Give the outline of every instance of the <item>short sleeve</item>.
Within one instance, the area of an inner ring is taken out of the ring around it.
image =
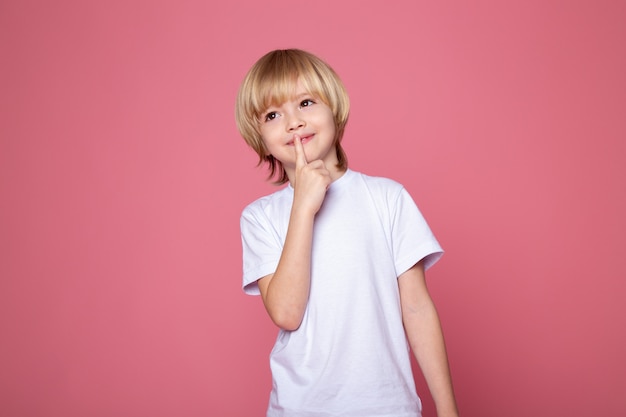
[[[443,254],[443,250],[433,234],[429,226],[412,198],[405,188],[401,188],[392,210],[392,247],[394,254],[394,260],[397,273],[398,276],[405,272],[422,259],[423,261],[425,270],[429,268],[437,262]]]
[[[275,272],[279,261],[282,249],[282,244],[276,232],[264,212],[258,206],[248,206],[243,212],[240,221],[242,243],[243,263],[243,289],[245,293],[252,295],[260,295],[257,283],[258,279]]]

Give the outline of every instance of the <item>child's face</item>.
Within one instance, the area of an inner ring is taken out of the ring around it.
[[[323,160],[328,170],[337,165],[337,157],[334,143],[335,141],[336,129],[332,109],[322,101],[308,93],[301,83],[298,83],[294,97],[279,105],[268,108],[260,117],[260,132],[264,143],[269,153],[282,163],[290,179],[295,168],[295,150],[293,142],[295,134],[300,136],[308,162],[319,159]]]

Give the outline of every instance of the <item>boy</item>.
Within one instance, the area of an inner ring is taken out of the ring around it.
[[[241,135],[259,155],[260,163],[268,163],[271,178],[278,174],[277,184],[289,183],[286,187],[247,206],[241,216],[243,255],[243,288],[247,294],[260,294],[269,316],[280,329],[270,360],[273,382],[267,416],[312,417],[417,417],[421,415],[421,402],[416,393],[410,365],[409,344],[416,357],[434,399],[439,417],[458,415],[454,397],[442,333],[437,314],[426,287],[424,271],[440,258],[442,250],[407,191],[399,184],[391,180],[367,176],[348,169],[346,156],[341,143],[349,112],[349,101],[345,88],[336,73],[322,60],[304,51],[293,49],[270,51],[252,67],[241,85],[236,104],[236,120]]]

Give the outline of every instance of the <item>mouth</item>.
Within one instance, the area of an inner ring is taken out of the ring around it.
[[[314,138],[314,134],[308,134],[310,135],[302,136],[301,137],[301,141],[302,145],[304,145]],[[287,143],[288,146],[294,146],[294,138]]]

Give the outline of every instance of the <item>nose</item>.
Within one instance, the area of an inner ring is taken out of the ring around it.
[[[289,132],[298,130],[299,129],[305,126],[305,123],[302,117],[297,113],[292,113],[288,115],[287,123],[286,127]]]

